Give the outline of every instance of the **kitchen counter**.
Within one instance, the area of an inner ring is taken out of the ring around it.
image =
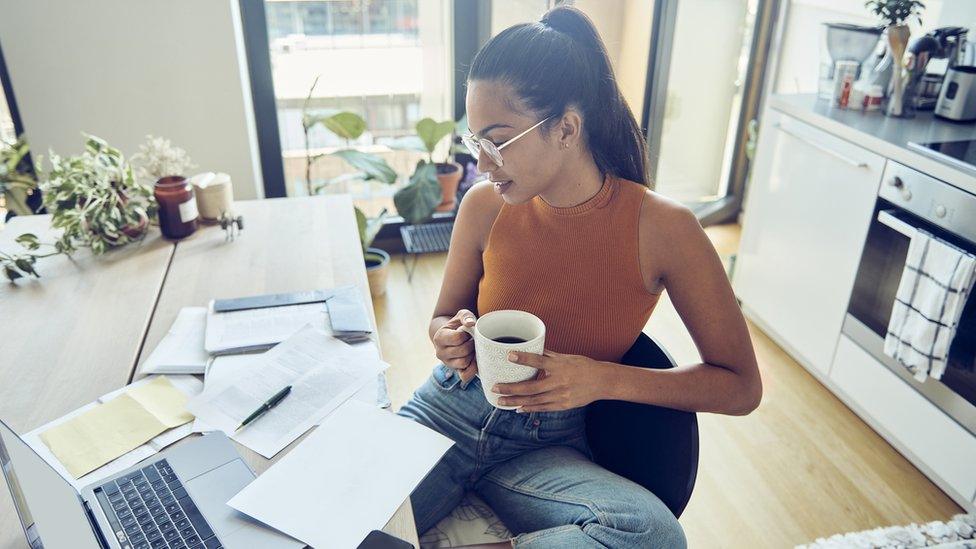
[[[767,106],[831,133],[856,145],[947,182],[976,195],[976,170],[967,171],[909,148],[907,144],[910,140],[919,143],[976,139],[976,123],[957,123],[935,118],[931,111],[917,113],[915,117],[906,119],[887,117],[880,111],[865,112],[832,107],[830,101],[820,99],[814,94],[797,95],[774,95],[769,97]]]

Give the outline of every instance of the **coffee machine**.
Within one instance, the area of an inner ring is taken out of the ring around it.
[[[916,110],[935,110],[946,75],[959,64],[966,45],[967,29],[962,27],[942,27],[931,32],[914,41],[909,47],[906,57],[906,68],[909,73],[906,101],[911,101]],[[939,72],[929,72],[929,62],[936,59],[946,59],[946,68]]]
[[[824,23],[821,53],[820,75],[818,83],[818,94],[821,98],[830,99],[833,95],[835,83],[834,78],[836,66],[840,62],[854,62],[859,65],[853,80],[857,80],[865,74],[870,67],[872,54],[877,47],[883,32],[882,27],[869,27],[843,23]]]

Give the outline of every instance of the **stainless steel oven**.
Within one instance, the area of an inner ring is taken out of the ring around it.
[[[889,160],[882,183],[871,224],[869,229],[843,328],[844,333],[969,431],[976,434],[976,298],[971,294],[963,310],[957,332],[950,348],[946,371],[940,380],[929,379],[920,383],[899,363],[883,353],[884,339],[912,235],[916,227],[925,229],[937,237],[976,254],[976,196],[929,176]]]

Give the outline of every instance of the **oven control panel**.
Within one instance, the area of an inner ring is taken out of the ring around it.
[[[879,191],[879,196],[899,207],[972,242],[976,242],[976,196],[928,175],[893,161],[888,160]]]

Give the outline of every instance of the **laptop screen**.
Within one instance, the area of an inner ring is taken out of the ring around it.
[[[99,548],[79,496],[75,489],[41,458],[12,430],[0,420],[0,464],[32,548],[42,547],[49,549]]]

